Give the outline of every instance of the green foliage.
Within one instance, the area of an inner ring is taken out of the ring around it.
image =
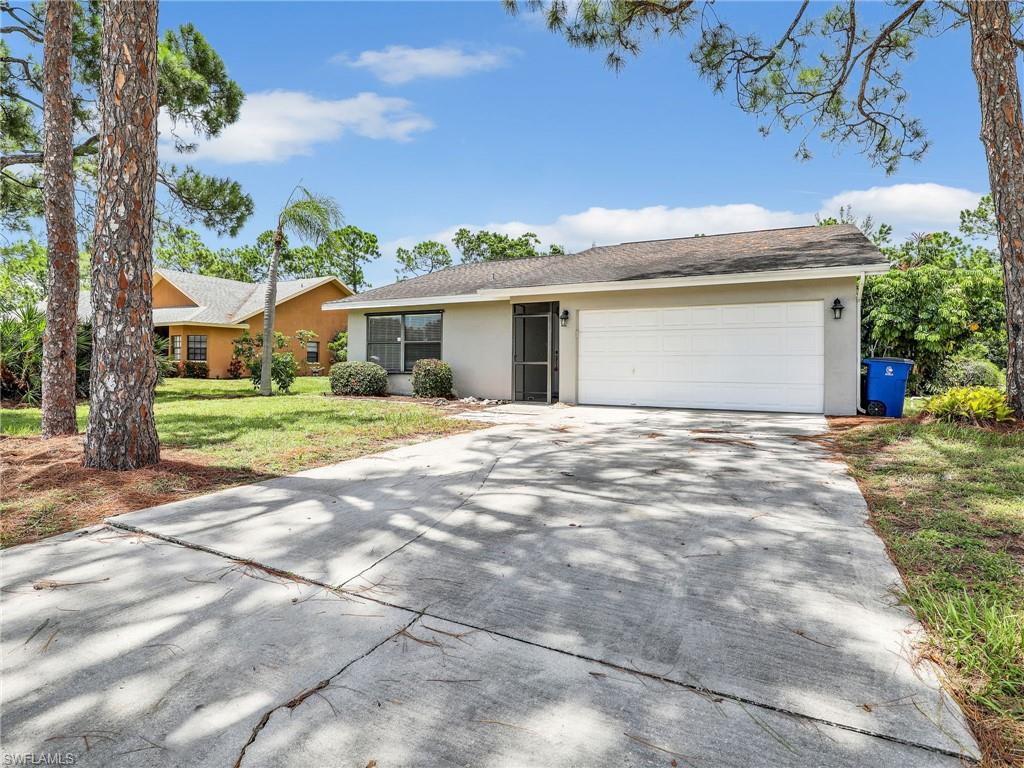
[[[275,353],[272,358],[271,373],[271,378],[281,392],[288,393],[297,375],[298,369],[298,364],[294,356],[291,352],[286,352],[282,353]]]
[[[347,331],[339,331],[328,344],[328,348],[330,352],[330,361],[333,363],[343,362],[347,361],[348,334]]]
[[[343,221],[341,210],[336,200],[330,196],[315,193],[304,187],[298,186],[292,199],[279,214],[278,225],[281,232],[293,234],[303,240],[319,244],[328,239],[332,233]]]
[[[934,388],[943,361],[969,344],[981,344],[991,352],[993,364],[1005,367],[1006,333],[1002,268],[996,255],[988,249],[968,245],[961,238],[943,232],[912,239],[898,247],[884,249],[893,266],[888,273],[867,278],[864,293],[862,334],[864,347],[870,354],[910,358],[915,361],[915,371],[909,384],[912,393]]]
[[[42,348],[46,314],[32,303],[15,307],[0,314],[0,399],[35,405],[41,401]],[[76,340],[76,393],[79,398],[88,398],[91,351],[91,327],[87,324],[78,325]]]
[[[836,216],[823,217],[818,214],[814,215],[818,226],[825,226],[839,224],[854,224],[861,230],[863,234],[877,246],[882,247],[892,240],[892,229],[891,225],[884,223],[876,225],[872,216],[868,215],[859,221],[855,216],[851,205],[840,207]]]
[[[462,255],[462,263],[470,263],[529,258],[543,256],[564,254],[564,248],[553,244],[547,253],[540,250],[540,238],[530,231],[514,238],[505,234],[483,230],[472,232],[466,228],[460,228],[453,237],[453,242]]]
[[[245,93],[230,77],[221,58],[194,26],[187,23],[165,31],[158,45],[158,101],[161,112],[170,118],[174,148],[167,152],[187,155],[195,149],[195,137],[207,138],[219,135],[225,127],[237,121]],[[0,148],[5,156],[41,152],[42,42],[44,35],[45,5],[38,3],[9,11],[5,2],[5,15],[11,13],[13,29],[22,32],[18,39],[25,44],[13,60],[7,42],[0,42],[0,88],[5,99],[0,119]],[[221,233],[236,234],[253,211],[253,202],[236,181],[204,174],[188,164],[181,168],[169,162],[161,164],[158,179],[167,194],[160,197],[157,225],[170,226],[174,221],[199,222]],[[75,168],[76,184],[86,199],[94,193],[98,144],[96,106],[100,72],[101,30],[100,8],[98,2],[76,3],[73,33],[73,120],[77,143]],[[38,160],[8,166],[2,172],[2,220],[6,229],[28,230],[32,220],[42,215],[42,198]],[[91,204],[79,205],[79,231],[90,231]]]
[[[399,280],[409,277],[429,273],[452,266],[452,258],[446,246],[438,241],[424,241],[417,244],[410,249],[399,247],[396,252],[396,259],[401,266],[396,271],[396,276]]]
[[[1005,389],[1005,374],[997,366],[984,356],[966,353],[960,353],[949,358],[943,363],[938,377],[938,381],[942,389],[972,386],[993,387],[1001,389]]]
[[[314,277],[332,275],[338,277],[356,293],[370,287],[366,280],[363,265],[378,259],[381,255],[377,236],[349,224],[332,232],[315,248],[296,249],[285,262],[285,272],[294,278]]]
[[[993,387],[972,386],[954,388],[928,398],[921,411],[943,421],[969,421],[977,424],[996,422],[1012,422],[1014,418],[1013,412],[1007,403],[1005,393]]]
[[[183,376],[187,378],[206,379],[209,375],[209,367],[206,361],[185,360],[182,366]]]
[[[985,194],[975,209],[964,210],[960,212],[960,221],[959,230],[967,237],[989,238],[997,236],[995,213],[991,194]]]
[[[448,363],[435,359],[420,359],[414,363],[411,377],[413,394],[419,397],[425,397],[446,398],[451,396],[454,383],[453,371]]]
[[[374,363],[358,361],[347,361],[333,364],[330,369],[330,377],[331,391],[336,395],[381,396],[386,394],[388,378],[384,368]]]
[[[34,304],[45,298],[47,281],[47,256],[46,247],[33,239],[0,246],[0,313],[5,313],[27,304]]]

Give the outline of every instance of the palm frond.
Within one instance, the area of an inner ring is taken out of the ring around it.
[[[328,238],[331,233],[342,225],[343,218],[340,206],[332,197],[313,193],[301,186],[297,191],[296,199],[289,203],[281,213],[281,223],[284,229],[301,239],[314,244],[319,244]]]

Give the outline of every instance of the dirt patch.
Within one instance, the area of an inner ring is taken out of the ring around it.
[[[0,547],[13,546],[100,522],[107,517],[187,498],[231,486],[258,481],[272,476],[250,470],[217,466],[200,453],[165,448],[161,449],[162,462],[152,467],[126,471],[91,470],[82,466],[84,435],[44,440],[39,437],[0,436],[0,472],[3,501],[0,505]]]
[[[718,444],[738,446],[757,449],[757,445],[750,441],[737,438],[721,438],[715,437],[703,436],[694,438],[696,441],[711,444]]]

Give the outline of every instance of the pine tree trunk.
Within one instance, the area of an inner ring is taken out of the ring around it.
[[[268,396],[272,395],[272,382],[271,377],[273,353],[274,325],[276,302],[278,268],[283,239],[283,232],[280,222],[275,233],[273,253],[269,273],[265,301],[261,370],[261,396]]]
[[[91,293],[93,324],[90,406],[85,455],[85,466],[107,469],[131,469],[159,462],[159,445],[153,412],[154,389],[157,376],[152,320],[152,251],[157,155],[157,3],[150,0],[103,3],[100,99],[100,147]]]
[[[1024,419],[1024,121],[1016,60],[1018,54],[1013,41],[1009,3],[1004,0],[972,0],[967,4],[972,36],[972,66],[978,85],[981,109],[981,137],[986,153],[1005,283],[1005,294],[1009,343],[1007,374],[1007,396],[1018,417]]]
[[[47,234],[48,290],[42,364],[42,437],[77,434],[76,413],[76,349],[79,272],[74,202],[72,102],[72,24],[74,8],[72,0],[51,0],[46,7],[43,80],[43,165],[44,209]]]

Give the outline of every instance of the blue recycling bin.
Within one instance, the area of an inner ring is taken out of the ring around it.
[[[866,368],[865,381],[865,407],[868,415],[900,418],[903,413],[907,379],[913,367],[913,361],[908,359],[884,358],[867,358],[862,361]]]

